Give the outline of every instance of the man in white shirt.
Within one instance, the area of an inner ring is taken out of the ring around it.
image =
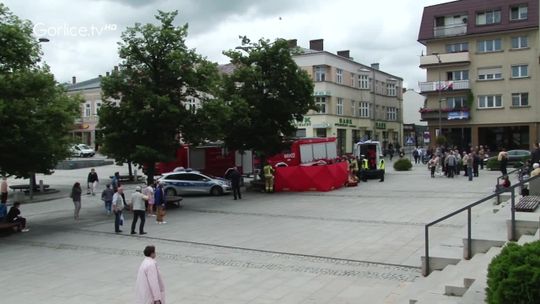
[[[133,214],[133,219],[131,227],[131,234],[136,234],[135,229],[138,218],[140,218],[139,233],[141,235],[147,234],[144,231],[145,218],[146,214],[145,212],[146,208],[145,203],[149,198],[141,193],[142,190],[140,186],[137,186],[134,192],[131,197],[131,204],[134,215]]]
[[[112,209],[115,216],[115,232],[117,233],[121,233],[120,226],[121,224],[122,212],[124,208],[124,203],[122,195],[123,191],[123,187],[119,187],[115,193],[114,193],[112,201]]]

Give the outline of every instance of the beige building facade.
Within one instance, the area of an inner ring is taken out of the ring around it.
[[[302,122],[298,123],[297,137],[336,137],[338,142],[338,153],[342,154],[351,153],[355,143],[363,139],[379,140],[385,148],[390,144],[402,144],[402,127],[403,104],[402,93],[403,79],[380,70],[378,63],[367,66],[354,61],[349,55],[349,51],[340,51],[337,55],[323,50],[323,39],[310,41],[310,49],[299,49],[301,52],[292,56],[298,66],[305,70],[314,81],[314,96],[318,111],[311,111],[307,114]],[[291,47],[296,47],[296,40],[290,40]]]
[[[425,55],[420,58],[420,67],[425,69],[427,81],[419,84],[421,93],[427,97],[426,105],[421,111],[422,120],[427,121],[432,138],[438,135],[440,127],[449,144],[463,148],[486,145],[492,150],[507,149],[530,149],[533,143],[539,141],[540,106],[539,76],[540,52],[538,17],[539,11],[538,0],[494,0],[489,2],[477,0],[451,2],[424,8],[418,41],[426,46]]]

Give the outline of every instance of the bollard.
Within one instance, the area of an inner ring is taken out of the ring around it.
[[[137,169],[134,169],[134,181],[137,181],[138,179],[137,173],[138,175]]]
[[[43,180],[39,180],[39,188],[41,193],[45,192],[44,191],[44,187]]]

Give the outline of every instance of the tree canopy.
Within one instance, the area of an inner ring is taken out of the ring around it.
[[[296,130],[294,122],[302,120],[304,115],[311,109],[316,109],[313,97],[313,83],[308,74],[297,65],[292,57],[294,49],[290,49],[286,40],[278,39],[273,42],[262,39],[254,43],[243,37],[241,47],[225,52],[235,67],[233,74],[224,77],[224,87],[222,93],[222,99],[227,101],[230,106],[230,116],[225,129],[225,142],[229,148],[243,150],[252,149],[264,157],[280,152],[284,146],[284,138],[293,135]]]
[[[201,133],[195,136],[191,131],[196,123],[195,112],[185,107],[187,99],[192,98],[207,99],[208,94],[215,92],[218,85],[217,66],[196,53],[194,49],[188,49],[185,43],[188,25],[175,26],[174,21],[178,11],[166,12],[158,11],[156,18],[159,24],[137,24],[126,29],[119,43],[119,55],[122,60],[119,70],[102,79],[103,96],[106,101],[99,112],[99,126],[102,130],[103,152],[121,162],[133,162],[139,165],[148,165],[147,170],[148,180],[153,181],[153,170],[155,162],[171,160],[180,141],[179,134],[191,134],[194,141],[205,136]],[[118,106],[111,100],[121,100]]]
[[[19,177],[31,177],[35,173],[50,173],[59,161],[65,159],[69,154],[68,146],[71,140],[70,132],[74,125],[74,119],[79,114],[80,104],[78,99],[67,95],[64,88],[57,83],[46,65],[39,65],[41,53],[39,43],[32,35],[32,25],[30,21],[23,21],[9,11],[7,7],[0,3],[0,75],[0,174],[15,175]]]

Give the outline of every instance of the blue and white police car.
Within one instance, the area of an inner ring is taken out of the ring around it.
[[[178,171],[165,173],[158,180],[163,186],[166,196],[175,196],[189,194],[203,194],[220,195],[231,192],[231,182],[223,178],[213,177],[203,174],[198,171],[185,170],[183,171]]]

